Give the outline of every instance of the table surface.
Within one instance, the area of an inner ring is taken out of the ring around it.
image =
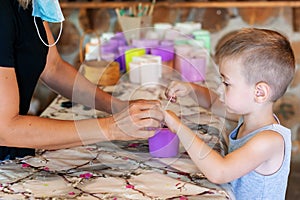
[[[148,140],[137,140],[133,141],[121,141],[105,142],[72,148],[51,151],[37,150],[36,156],[2,162],[0,166],[0,199],[24,199],[28,198],[53,199],[110,199],[114,200],[121,199],[209,199],[228,199],[232,197],[228,184],[218,185],[209,182],[193,163],[181,145],[179,156],[172,158],[154,158],[148,153]],[[168,108],[177,113],[187,125],[213,148],[222,154],[226,152],[226,146],[222,138],[222,119],[213,116],[190,99],[185,98],[174,104],[169,104]],[[109,114],[88,108],[78,104],[70,104],[67,99],[58,96],[44,112],[41,116],[57,119],[74,120],[100,117],[104,117]],[[124,100],[133,99],[142,97],[146,99],[159,99],[164,105],[168,104],[162,92],[166,89],[164,84],[148,87],[131,84],[125,81],[123,83],[113,87],[104,88],[117,97]],[[61,105],[72,106],[68,108]]]

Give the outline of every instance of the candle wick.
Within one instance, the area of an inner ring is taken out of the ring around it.
[[[168,106],[172,99],[172,97],[170,97],[165,107],[164,106],[164,110],[166,110]]]

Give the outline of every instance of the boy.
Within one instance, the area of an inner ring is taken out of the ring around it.
[[[232,116],[240,116],[238,126],[229,134],[229,153],[223,157],[209,147],[188,128],[180,120],[172,111],[165,111],[165,121],[169,128],[176,132],[193,161],[209,180],[218,184],[230,182],[234,193],[237,199],[285,199],[289,171],[291,151],[291,137],[290,130],[282,126],[272,110],[274,102],[284,94],[293,77],[295,69],[295,61],[293,52],[289,42],[283,35],[271,30],[249,28],[238,31],[226,40],[216,52],[216,59],[225,89],[224,98],[224,104],[228,113]],[[208,108],[215,104],[222,105],[215,99],[217,95],[210,93],[208,89],[195,84],[173,82],[166,91],[166,96],[175,100],[177,96],[181,96],[191,93],[191,87],[196,94],[200,105]]]

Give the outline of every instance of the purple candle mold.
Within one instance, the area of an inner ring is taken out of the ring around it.
[[[146,50],[146,54],[149,54],[151,50],[151,48],[157,47],[159,44],[159,40],[153,39],[133,39],[132,41],[132,45],[138,48],[145,48]]]
[[[161,56],[163,62],[173,60],[174,58],[174,47],[172,46],[159,46],[151,49],[151,53],[152,55]]]
[[[183,81],[192,82],[200,82],[205,80],[206,76],[206,60],[204,57],[200,57],[198,58],[181,58],[179,62],[180,62],[180,71],[182,78]]]
[[[117,49],[118,51],[117,47],[118,47],[117,43],[113,42],[109,43],[111,42],[109,42],[102,44],[100,47],[100,53],[102,54],[113,53],[117,53]]]
[[[124,45],[123,46],[119,46],[118,49],[118,53],[116,57],[116,61],[119,62],[120,67],[120,71],[123,72],[127,71],[126,70],[125,52],[130,49],[135,47],[131,46],[128,46]]]
[[[178,155],[179,147],[179,140],[178,136],[169,129],[167,128],[161,128],[156,131],[154,136],[148,139],[149,149],[149,151],[152,157],[165,158],[171,157],[175,157]]]
[[[161,40],[160,43],[161,46],[174,46],[174,41],[170,40]]]

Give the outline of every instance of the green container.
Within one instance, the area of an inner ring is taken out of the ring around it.
[[[191,34],[194,36],[195,40],[202,40],[204,43],[205,48],[209,50],[210,52],[211,50],[211,41],[210,32],[206,30],[197,30],[199,31],[195,31]]]

